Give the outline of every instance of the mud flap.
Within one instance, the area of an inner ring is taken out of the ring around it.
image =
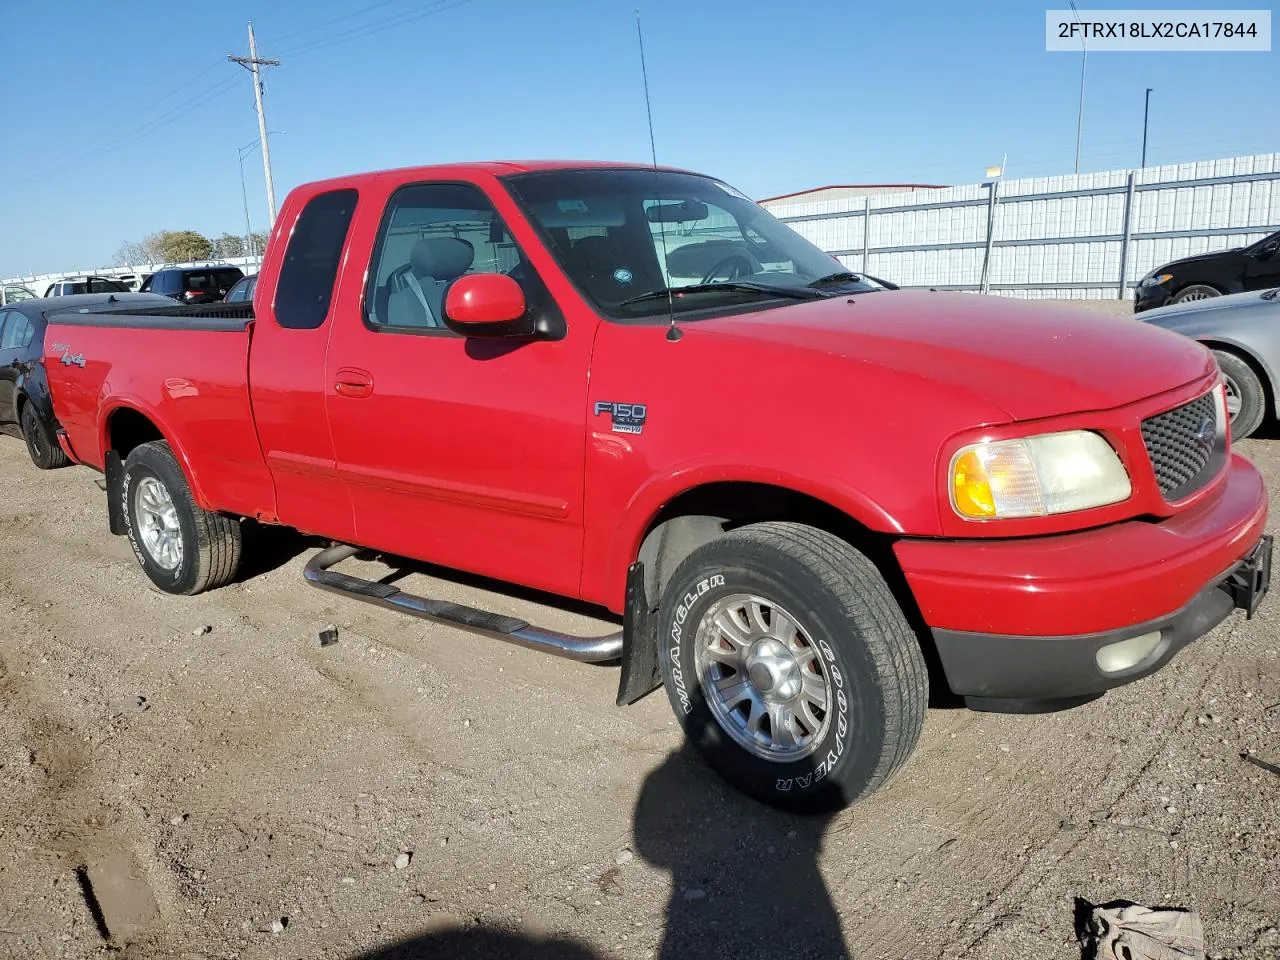
[[[121,495],[121,489],[124,473],[123,463],[117,451],[111,450],[106,453],[104,460],[104,469],[106,484],[109,530],[112,535],[124,535],[128,532]]]
[[[618,706],[630,705],[662,686],[658,657],[658,646],[656,630],[657,611],[648,598],[643,563],[637,562],[631,565],[628,571],[625,602],[621,674],[616,702]]]

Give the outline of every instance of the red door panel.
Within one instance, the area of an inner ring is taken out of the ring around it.
[[[577,595],[580,580],[587,385],[595,318],[568,324],[565,338],[554,341],[524,342],[466,339],[432,323],[447,282],[464,272],[533,271],[479,186],[454,184],[443,200],[429,190],[410,202],[386,185],[392,208],[378,239],[361,232],[361,245],[372,247],[366,291],[344,290],[336,311],[327,364],[327,409],[338,473],[346,483],[354,506],[357,542],[392,553],[562,594]],[[469,203],[490,205],[469,215],[451,208]],[[412,268],[417,283],[400,282]]]

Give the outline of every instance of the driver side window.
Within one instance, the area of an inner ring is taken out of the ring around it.
[[[547,304],[550,300],[489,199],[477,186],[460,183],[430,183],[403,186],[390,198],[376,242],[365,305],[366,323],[374,329],[455,335],[444,326],[444,294],[453,280],[468,273],[504,273],[520,282],[531,310]]]

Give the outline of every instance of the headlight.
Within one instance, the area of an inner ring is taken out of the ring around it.
[[[1158,286],[1167,282],[1173,278],[1172,273],[1162,273],[1149,276],[1143,279],[1140,285],[1146,287]]]
[[[1113,448],[1098,434],[1085,431],[1072,431],[968,445],[955,454],[950,465],[951,502],[956,513],[967,519],[998,519],[1045,516],[1081,510],[1121,502],[1129,497],[1132,489],[1128,475]]]

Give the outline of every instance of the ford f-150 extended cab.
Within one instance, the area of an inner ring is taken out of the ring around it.
[[[46,359],[64,452],[105,473],[110,530],[127,535],[145,572],[160,589],[187,595],[229,582],[240,558],[242,517],[296,528],[331,542],[304,569],[313,586],[580,660],[622,660],[619,704],[663,686],[686,733],[720,772],[749,793],[791,809],[852,802],[887,781],[914,749],[933,681],[978,709],[1020,711],[1068,707],[1156,670],[1239,607],[1251,615],[1269,585],[1267,499],[1258,471],[1231,450],[1221,375],[1209,352],[1189,339],[1144,325],[987,297],[887,290],[852,273],[721,181],[677,170],[597,164],[489,163],[387,171],[304,185],[291,192],[274,228],[253,302],[60,315],[48,330]],[[359,551],[415,559],[596,604],[622,616],[618,634],[577,638],[489,612],[403,592],[335,569]]]

